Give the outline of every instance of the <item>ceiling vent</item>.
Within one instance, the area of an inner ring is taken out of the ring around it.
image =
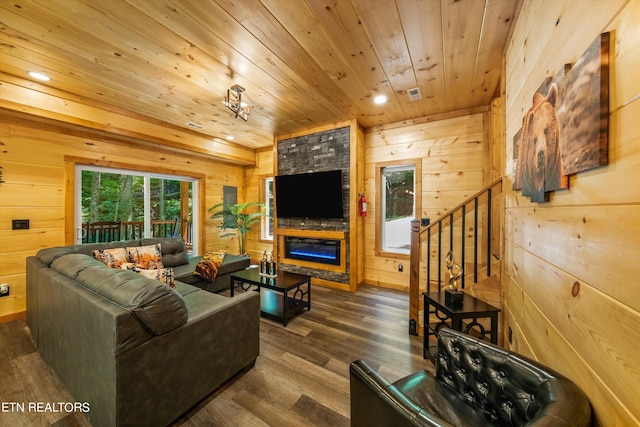
[[[410,101],[416,101],[422,99],[421,93],[419,88],[417,87],[415,88],[414,88],[407,90],[407,93]]]

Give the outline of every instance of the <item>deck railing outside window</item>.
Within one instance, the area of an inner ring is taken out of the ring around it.
[[[144,221],[112,222],[104,222],[86,223],[81,224],[84,230],[82,243],[103,243],[107,242],[139,239],[143,238],[144,228]],[[151,237],[161,238],[164,237],[177,237],[181,235],[180,220],[151,220]],[[186,230],[186,235],[183,237],[188,248],[192,246],[192,223],[188,220]]]

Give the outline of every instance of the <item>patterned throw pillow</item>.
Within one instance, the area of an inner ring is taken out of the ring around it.
[[[120,268],[121,265],[129,262],[128,254],[125,248],[115,248],[113,249],[104,249],[94,250],[93,253],[94,258],[102,262],[106,265],[111,268]]]
[[[154,245],[135,247],[127,247],[126,249],[129,256],[129,260],[138,267],[146,270],[163,268],[162,260],[161,245],[159,243]]]
[[[177,288],[176,287],[174,277],[174,272],[173,268],[165,268],[146,270],[137,268],[135,271],[147,277],[152,279],[161,281],[169,286],[173,289]]]
[[[216,277],[225,255],[225,251],[210,251],[205,254],[202,259],[197,265],[193,274],[208,281],[213,282]]]

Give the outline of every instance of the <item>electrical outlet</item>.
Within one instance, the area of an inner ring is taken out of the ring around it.
[[[10,286],[7,284],[3,284],[1,285],[0,286],[0,297],[9,296],[10,292]]]

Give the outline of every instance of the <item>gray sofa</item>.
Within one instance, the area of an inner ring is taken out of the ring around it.
[[[90,255],[94,249],[139,246],[161,243],[163,264],[176,270],[176,277],[184,277],[180,271],[189,265],[185,247],[181,239],[145,239],[135,241],[61,247],[44,249],[27,259],[27,322],[38,350],[77,402],[87,403],[89,410],[86,415],[94,426],[158,426],[170,423],[236,374],[253,366],[259,353],[259,325],[260,319],[259,294],[251,292],[228,298],[176,280],[175,291],[165,284],[131,271],[109,268]]]

